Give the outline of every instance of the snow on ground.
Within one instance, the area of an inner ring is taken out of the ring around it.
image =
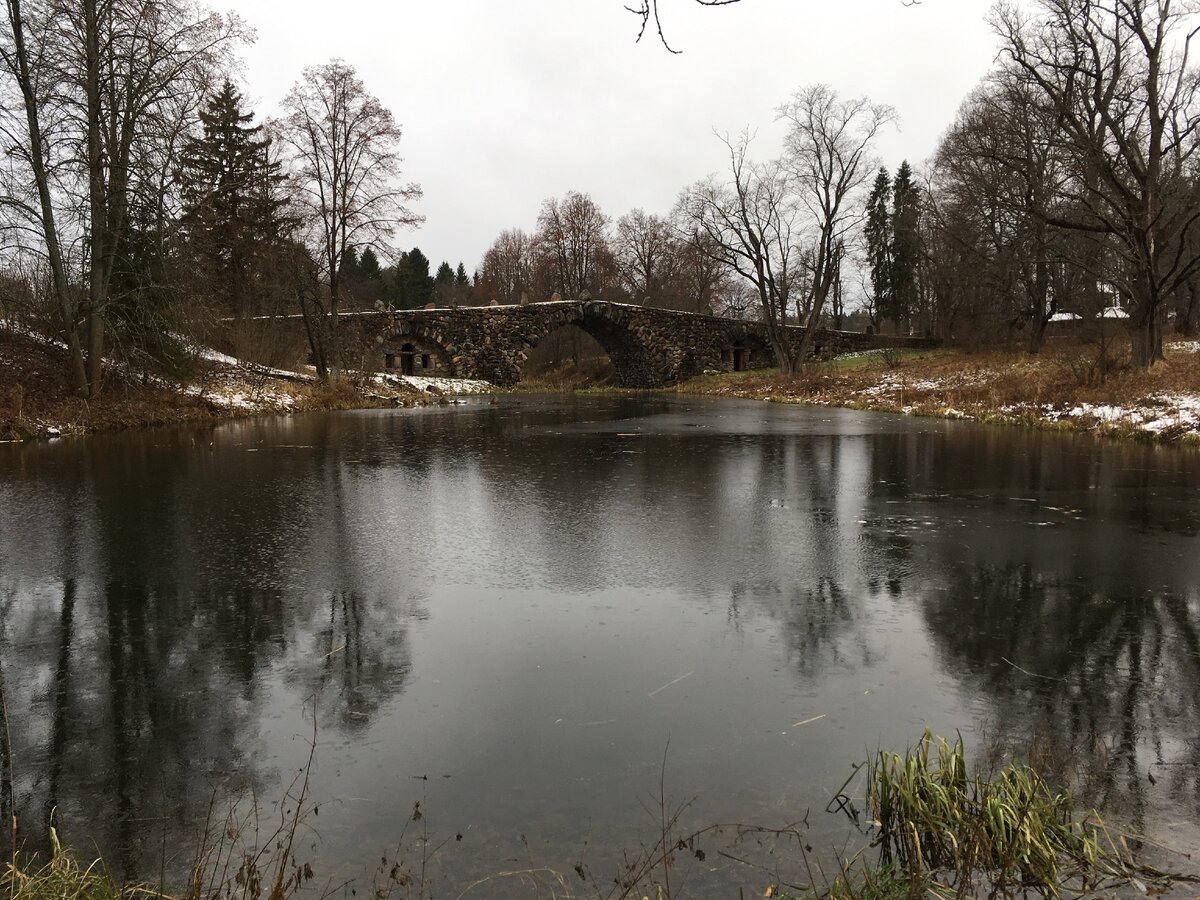
[[[1138,431],[1174,438],[1189,434],[1200,434],[1200,396],[1186,394],[1160,393],[1145,397],[1133,404],[1127,405],[1080,403],[1068,406],[1064,405],[1021,403],[1003,406],[1000,411],[1008,415],[1037,418],[1049,422],[1069,422],[1083,426],[1122,426]]]
[[[26,337],[43,345],[56,347],[63,350],[67,348],[65,342],[49,338],[29,326],[10,319],[0,319],[0,331],[6,331]]]
[[[1200,353],[1200,341],[1192,340],[1194,341],[1182,341],[1167,343],[1166,347],[1167,350],[1179,353]]]
[[[240,381],[222,379],[215,383],[187,385],[183,390],[186,395],[199,397],[215,406],[231,409],[251,411],[279,411],[295,409],[296,397],[285,390],[266,385],[254,388]]]
[[[930,391],[951,390],[986,383],[994,374],[988,370],[981,369],[971,372],[962,372],[946,378],[912,380],[897,372],[886,372],[882,374],[878,383],[869,387],[856,391],[857,395],[872,398],[889,397],[910,391]]]
[[[373,377],[376,383],[404,386],[426,393],[459,394],[477,394],[491,392],[495,387],[487,381],[459,378],[433,377],[385,374],[377,374]]]

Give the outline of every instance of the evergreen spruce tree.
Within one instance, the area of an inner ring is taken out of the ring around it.
[[[433,295],[433,281],[429,273],[430,264],[428,258],[415,246],[411,251],[404,254],[394,270],[394,285],[395,307],[401,309],[411,309],[420,308],[431,302]]]
[[[363,277],[372,280],[376,280],[380,279],[382,270],[377,255],[372,247],[368,246],[363,251],[358,260],[358,272]]]
[[[874,183],[868,201],[867,219],[865,229],[874,307],[877,317],[893,318],[892,299],[892,251],[893,237],[891,211],[892,183],[890,175],[886,168],[881,168]]]
[[[920,251],[919,240],[919,193],[908,162],[904,161],[897,173],[893,184],[892,241],[892,309],[889,317],[898,323],[908,321],[917,309],[917,272]]]
[[[439,307],[457,307],[459,299],[454,270],[447,261],[443,261],[438,268],[434,280],[434,299]]]
[[[203,133],[186,144],[182,152],[180,172],[183,213],[182,222],[189,252],[207,294],[216,298],[225,312],[237,318],[253,313],[254,286],[263,256],[281,240],[287,229],[277,188],[282,179],[278,162],[270,160],[268,139],[262,136],[262,126],[251,125],[253,113],[242,110],[242,97],[228,80],[199,113]]]
[[[466,272],[464,264],[460,261],[455,273],[455,283],[460,287],[465,288],[469,288],[471,284],[470,279]]]

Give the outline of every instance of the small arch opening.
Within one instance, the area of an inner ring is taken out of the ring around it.
[[[382,351],[382,369],[406,376],[424,376],[453,377],[455,370],[450,352],[444,347],[419,335],[406,334],[394,335],[385,341]]]
[[[770,351],[769,347],[753,336],[739,338],[723,349],[721,355],[722,364],[726,371],[739,372],[748,372],[752,370],[768,367],[773,363],[773,355]]]

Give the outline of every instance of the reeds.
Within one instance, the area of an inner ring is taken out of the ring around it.
[[[160,893],[144,887],[122,885],[99,860],[82,868],[70,854],[60,847],[53,829],[51,829],[51,840],[54,850],[52,858],[40,866],[18,866],[15,861],[8,863],[0,876],[0,885],[7,900],[165,900]]]
[[[1100,818],[1093,813],[1078,817],[1070,792],[1053,790],[1038,772],[1026,765],[1011,762],[991,777],[968,773],[961,736],[953,742],[926,732],[915,747],[902,754],[880,751],[866,765],[866,799],[882,866],[906,873],[910,882],[933,876],[960,896],[982,887],[991,896],[1062,896],[1063,890],[1095,890],[1105,883],[1127,882],[1148,872],[1121,855]]]

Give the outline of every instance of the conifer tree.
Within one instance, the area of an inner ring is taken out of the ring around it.
[[[464,288],[469,288],[471,284],[470,279],[466,272],[464,264],[460,260],[460,262],[455,273],[455,282],[457,286]]]
[[[423,307],[431,301],[433,296],[433,281],[429,273],[430,264],[428,258],[415,246],[410,252],[404,253],[394,272],[395,307],[401,309],[411,309]]]
[[[207,294],[217,299],[223,311],[238,318],[251,313],[254,286],[263,257],[280,241],[287,229],[277,185],[282,181],[279,164],[270,158],[270,140],[262,135],[262,126],[252,125],[254,114],[243,110],[241,96],[228,80],[200,113],[203,134],[189,141],[183,150],[180,175],[183,210],[182,221],[190,254]]]
[[[867,220],[865,227],[874,308],[877,316],[892,318],[892,249],[893,237],[891,211],[892,183],[890,175],[886,168],[880,168],[868,200]]]
[[[917,309],[917,271],[919,260],[919,195],[909,163],[904,161],[897,173],[893,184],[891,308],[889,316],[898,323],[909,319]]]
[[[365,278],[372,280],[378,280],[381,276],[381,267],[377,255],[372,247],[368,246],[363,250],[358,262],[358,273]]]

